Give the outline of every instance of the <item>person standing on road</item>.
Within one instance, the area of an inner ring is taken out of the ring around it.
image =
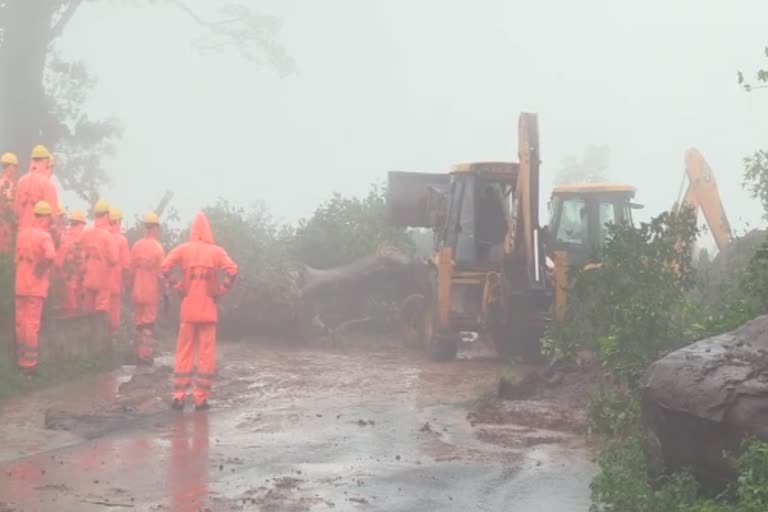
[[[110,282],[110,296],[109,315],[111,332],[114,339],[120,329],[123,284],[126,280],[126,274],[130,268],[130,248],[127,240],[121,231],[122,213],[120,209],[112,207],[109,210],[109,218],[110,232],[114,238],[114,242],[117,248],[118,260],[116,265],[112,267]]]
[[[176,247],[167,255],[160,268],[160,275],[182,295],[179,330],[176,351],[172,409],[179,410],[184,409],[184,400],[191,383],[195,355],[197,351],[197,370],[193,395],[197,411],[208,409],[208,401],[213,383],[216,363],[216,326],[218,319],[217,300],[230,290],[238,274],[238,267],[222,247],[215,245],[211,228],[206,216],[202,212],[197,214],[192,225],[189,241]],[[170,274],[176,266],[181,267],[182,277],[181,282],[176,282]],[[219,272],[224,272],[224,279],[220,281]]]
[[[132,289],[131,296],[133,309],[135,333],[134,338],[135,353],[138,365],[153,365],[154,349],[153,344],[155,337],[154,329],[157,318],[161,295],[160,267],[165,257],[165,250],[158,240],[159,232],[159,216],[154,212],[147,212],[143,217],[145,232],[144,237],[136,242],[132,248],[130,257],[131,263]]]
[[[111,281],[112,268],[118,263],[118,248],[113,236],[109,230],[109,204],[103,200],[99,200],[93,207],[94,217],[93,224],[84,230],[81,241],[84,261],[83,290],[82,304],[84,313],[96,313],[103,314],[103,319],[95,319],[100,325],[92,325],[94,331],[106,328],[110,309]],[[94,337],[101,336],[93,332]]]
[[[80,310],[80,299],[82,292],[82,286],[83,260],[81,243],[86,221],[84,213],[78,210],[72,210],[69,219],[69,228],[63,232],[60,244],[57,251],[56,262],[56,270],[58,278],[63,285],[63,290],[59,312],[62,316],[67,317],[77,314]]]
[[[0,165],[2,168],[0,175],[0,253],[11,253],[12,249],[12,241],[14,218],[14,213],[13,209],[16,180],[18,169],[18,159],[16,155],[12,153],[4,153],[0,158]]]
[[[57,190],[50,177],[49,164],[51,156],[48,149],[39,145],[32,149],[29,172],[19,179],[16,188],[14,199],[14,209],[19,231],[25,227],[35,225],[34,206],[40,201],[46,201],[52,209],[52,216],[58,213],[53,209],[58,209],[59,204]]]
[[[15,284],[16,306],[16,324],[17,366],[23,371],[30,374],[35,373],[38,364],[39,344],[39,333],[44,301],[48,295],[50,272],[50,268],[56,256],[54,245],[50,232],[52,209],[46,201],[40,201],[33,207],[34,223],[22,229],[17,237],[16,250],[16,279]]]

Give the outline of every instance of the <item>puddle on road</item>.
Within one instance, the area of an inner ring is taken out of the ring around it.
[[[37,427],[12,438],[29,442],[41,435],[36,449],[46,452],[32,457],[9,452],[6,460],[17,459],[0,465],[0,501],[17,502],[17,510],[104,510],[107,504],[140,510],[179,511],[211,508],[213,512],[262,508],[266,510],[359,510],[380,511],[447,510],[585,512],[589,506],[589,482],[594,471],[587,452],[567,433],[565,442],[541,443],[547,439],[527,426],[486,424],[485,427],[515,438],[529,436],[531,443],[491,444],[478,437],[478,429],[470,428],[466,411],[454,402],[476,394],[476,386],[487,382],[494,362],[460,361],[446,366],[389,357],[296,355],[296,365],[291,363],[291,354],[279,353],[262,368],[256,358],[247,365],[240,363],[233,397],[220,397],[224,406],[206,413],[176,414],[166,411],[146,419],[141,425],[122,424],[119,430],[104,430],[104,437],[85,442],[69,433],[42,429],[42,419],[33,415],[35,408],[51,407],[55,393],[18,402],[22,408],[15,420],[41,421]],[[123,369],[72,388],[62,395],[78,403],[104,396],[114,397],[129,377]],[[301,372],[301,364],[309,360],[314,371],[297,378],[291,372]],[[248,378],[248,372],[264,369]],[[0,427],[0,445],[5,441]]]

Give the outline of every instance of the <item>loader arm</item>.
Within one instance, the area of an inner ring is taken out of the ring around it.
[[[516,210],[515,214],[513,242],[515,250],[524,255],[526,267],[530,277],[536,282],[541,281],[539,241],[539,169],[540,163],[538,126],[537,115],[532,113],[521,113],[519,120],[518,140],[519,162],[519,169],[515,191],[515,200]]]
[[[714,238],[719,251],[723,250],[730,245],[732,238],[732,231],[722,202],[713,171],[697,149],[691,148],[685,154],[686,173],[688,177],[688,186],[680,204],[689,205],[697,215],[699,210],[703,213],[706,222]]]

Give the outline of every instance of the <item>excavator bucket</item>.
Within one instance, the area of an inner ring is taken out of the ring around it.
[[[435,213],[439,206],[439,199],[448,188],[451,177],[447,174],[421,173],[392,171],[388,173],[387,195],[386,200],[388,217],[390,224],[400,227],[415,227],[428,228],[433,226]]]

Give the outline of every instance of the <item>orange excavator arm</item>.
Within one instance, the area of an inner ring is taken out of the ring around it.
[[[697,213],[701,211],[714,238],[719,251],[723,251],[732,241],[732,231],[722,202],[713,171],[697,149],[691,148],[685,154],[686,173],[688,177],[688,186],[680,204],[688,205]]]
[[[515,192],[518,218],[516,220],[515,246],[521,243],[527,269],[531,278],[538,283],[541,279],[541,268],[539,238],[539,167],[540,163],[538,123],[537,115],[533,113],[522,113],[519,118],[518,141],[519,170]]]

